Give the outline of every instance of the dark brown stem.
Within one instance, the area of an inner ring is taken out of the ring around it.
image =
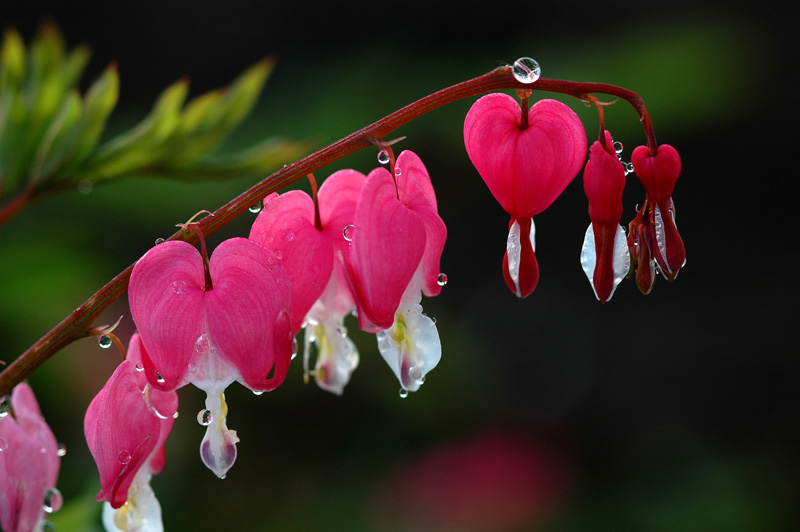
[[[513,78],[511,66],[503,66],[483,75],[449,87],[429,95],[326,147],[275,172],[221,207],[209,216],[195,223],[205,236],[211,235],[271,193],[282,189],[312,172],[361,149],[375,145],[377,141],[412,120],[448,103],[496,90],[507,89],[528,89],[562,93],[584,100],[589,93],[600,93],[616,96],[629,102],[640,117],[651,152],[657,148],[649,115],[641,97],[632,91],[612,85],[541,79],[532,84],[523,84]],[[126,292],[133,264],[113,279],[40,339],[0,373],[0,396],[10,393],[13,388],[53,355],[75,340],[85,337],[92,324],[103,311]],[[171,236],[168,240],[181,240],[194,244],[199,240],[194,232],[180,230]]]

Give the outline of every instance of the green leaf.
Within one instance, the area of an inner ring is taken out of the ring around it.
[[[11,28],[5,31],[3,45],[0,51],[0,94],[13,90],[17,91],[21,88],[25,79],[26,67],[26,52],[24,44],[18,32],[15,29]]]
[[[56,171],[75,152],[79,138],[80,131],[78,125],[82,112],[82,101],[77,91],[72,91],[63,102],[60,109],[41,142],[30,173],[31,180],[35,182],[43,180]]]

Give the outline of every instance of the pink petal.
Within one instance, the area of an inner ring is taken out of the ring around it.
[[[370,173],[358,202],[355,221],[354,234],[349,257],[348,275],[357,301],[360,327],[369,332],[390,328],[394,321],[394,316],[404,292],[420,263],[425,249],[426,233],[424,224],[419,215],[410,210],[398,200],[394,181],[386,169],[379,168]]]
[[[215,250],[210,260],[210,270],[214,288],[206,293],[206,311],[210,343],[215,346],[222,357],[236,367],[240,374],[244,385],[255,391],[272,390],[282,382],[287,372],[293,349],[293,329],[289,314],[290,302],[290,289],[289,278],[281,261],[268,249],[250,240],[243,238],[232,238],[221,243]]]
[[[662,211],[666,211],[666,203],[671,197],[681,169],[681,161],[676,149],[667,144],[663,144],[658,147],[656,156],[652,156],[647,146],[638,146],[632,153],[631,160],[636,174],[642,183],[648,195],[661,207]]]
[[[97,497],[97,501],[107,501],[115,508],[119,508],[126,502],[128,490],[138,470],[142,466],[158,444],[161,426],[160,420],[150,411],[136,382],[135,370],[131,362],[126,360],[115,371],[105,386],[89,405],[84,422],[84,427],[87,443],[99,470],[102,489]]]
[[[295,334],[299,331],[310,308],[320,296],[327,285],[333,269],[333,247],[329,238],[314,226],[314,206],[312,198],[302,191],[295,190],[279,195],[272,195],[265,202],[265,206],[252,226],[249,238],[280,254],[291,283],[291,302],[290,315]]]
[[[586,139],[583,127],[576,114],[568,106],[553,100],[539,100],[529,110],[529,126],[524,130],[520,129],[521,108],[513,98],[505,94],[496,93],[484,96],[473,105],[466,118],[464,128],[465,144],[469,157],[496,199],[512,217],[529,218],[545,210],[561,193],[580,170],[586,156]]]
[[[151,385],[163,390],[172,390],[184,385],[190,362],[195,356],[195,343],[204,330],[204,271],[202,258],[197,249],[187,243],[179,241],[169,241],[156,246],[148,251],[135,265],[131,275],[129,287],[129,299],[132,316],[146,350],[142,357],[146,375]]]

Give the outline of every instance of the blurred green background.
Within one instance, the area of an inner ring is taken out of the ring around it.
[[[374,339],[348,324],[361,353],[361,364],[341,398],[304,384],[298,360],[281,389],[258,397],[237,384],[228,389],[229,426],[241,436],[238,461],[223,482],[199,462],[201,393],[188,387],[180,391],[181,415],[167,444],[167,468],[153,482],[168,530],[349,531],[769,531],[798,529],[798,356],[792,303],[797,294],[796,239],[779,155],[793,139],[787,73],[797,65],[787,15],[771,8],[747,9],[677,1],[668,7],[642,2],[543,4],[488,2],[332,3],[312,8],[299,2],[142,1],[111,3],[0,0],[0,27],[16,27],[28,42],[45,19],[58,23],[71,47],[86,42],[95,50],[83,89],[113,60],[119,65],[121,101],[110,122],[111,134],[140,120],[163,88],[185,75],[192,80],[192,96],[222,86],[266,55],[279,61],[254,114],[227,144],[231,150],[274,134],[309,140],[321,147],[429,93],[527,55],[538,59],[546,77],[617,84],[639,92],[648,103],[658,139],[679,149],[684,167],[674,197],[689,262],[673,286],[659,280],[650,296],[641,296],[631,281],[624,281],[609,304],[598,304],[577,260],[588,219],[580,178],[536,221],[541,280],[535,294],[520,302],[506,288],[500,271],[508,220],[469,163],[460,133],[471,99],[441,108],[395,132],[408,138],[398,148],[416,151],[428,166],[450,235],[441,264],[450,281],[440,297],[423,301],[426,313],[437,318],[444,358],[419,392],[400,400],[396,380],[378,354]],[[147,178],[95,187],[89,194],[69,191],[41,199],[0,229],[0,359],[10,361],[162,237],[202,208],[212,211],[256,181],[251,178],[220,182],[190,182]],[[99,530],[98,478],[81,431],[84,410],[118,363],[117,355],[87,339],[66,349],[30,377],[46,418],[67,449],[58,483],[67,503],[52,519],[60,532]],[[633,110],[621,102],[606,109],[606,127],[625,145],[624,160],[644,139]],[[367,150],[316,173],[318,180],[345,166],[367,172],[376,165],[376,152]],[[126,342],[133,329],[124,297],[98,323],[112,323],[123,314],[120,336]],[[597,136],[596,112],[564,98],[583,120],[590,142]],[[210,241],[247,234],[253,215],[245,214]],[[634,179],[626,189],[625,224],[645,195]]]

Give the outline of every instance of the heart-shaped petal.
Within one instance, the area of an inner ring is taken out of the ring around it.
[[[579,171],[584,162],[587,146],[585,131],[576,114],[568,106],[553,100],[540,100],[529,109],[527,129],[521,129],[521,109],[516,100],[506,94],[496,93],[483,96],[472,107],[465,118],[464,134],[466,150],[472,162],[501,206],[514,218],[529,218],[543,211],[557,198]]]

